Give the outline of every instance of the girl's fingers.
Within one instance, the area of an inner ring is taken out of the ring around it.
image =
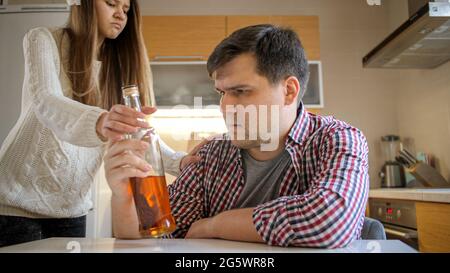
[[[130,126],[137,127],[145,128],[149,128],[150,127],[148,123],[143,119],[138,119],[122,115],[118,114],[119,113],[112,112],[109,117],[109,121],[110,120],[126,124]]]
[[[181,170],[183,170],[188,166],[194,163],[200,162],[202,158],[199,156],[195,156],[187,155],[186,157],[181,160],[180,167]]]
[[[119,105],[115,105],[112,107],[110,112],[114,112],[122,115],[137,119],[138,118],[145,118],[145,114],[137,111],[134,109],[127,106],[118,104]]]
[[[127,124],[112,120],[109,120],[105,122],[104,128],[116,131],[117,132],[119,132],[123,134],[126,133],[134,133],[138,131],[138,128],[136,127],[127,125]]]
[[[157,108],[151,107],[143,107],[142,109],[143,113],[139,112],[132,108],[122,105],[114,105],[108,113],[102,123],[101,128],[99,131],[103,136],[113,142],[119,141],[124,138],[122,135],[129,133],[133,133],[137,132],[141,128],[150,128],[150,126],[145,120],[146,114],[151,114],[155,112]]]
[[[205,145],[211,141],[212,140],[206,139],[204,139],[201,143],[195,146],[191,151],[190,153],[189,151],[189,155],[194,155]]]
[[[141,109],[144,114],[149,115],[150,115],[157,111],[157,108],[153,107],[142,107],[142,109]]]

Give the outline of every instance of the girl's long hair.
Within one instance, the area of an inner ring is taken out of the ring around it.
[[[97,41],[98,34],[97,19],[94,0],[82,0],[80,6],[72,6],[69,20],[64,32],[68,35],[70,45],[68,67],[66,68],[68,76],[72,84],[73,94],[73,99],[82,103],[103,108],[109,110],[113,105],[122,103],[121,86],[135,84],[139,86],[141,105],[153,105],[152,79],[150,67],[141,31],[141,19],[138,0],[131,0],[127,23],[121,34],[115,39],[105,39],[97,57]],[[93,70],[94,64],[97,58],[102,62],[101,69],[99,73],[98,86]],[[100,96],[96,95],[98,90]]]

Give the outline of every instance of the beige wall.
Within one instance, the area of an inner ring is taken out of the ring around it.
[[[416,70],[408,71],[409,75],[403,80],[398,82],[398,116],[399,132],[401,136],[413,139],[413,149],[416,151],[426,152],[431,154],[437,158],[437,167],[446,179],[450,182],[450,62],[434,70]]]
[[[389,25],[390,31],[393,31],[407,20],[409,16],[408,7],[408,1],[406,0],[389,0],[386,4],[388,7],[388,15]]]
[[[415,76],[409,71],[372,70],[362,69],[361,60],[364,55],[384,38],[392,29],[394,24],[400,24],[402,16],[407,16],[401,3],[389,3],[388,0],[382,0],[382,7],[369,7],[364,0],[253,0],[240,1],[234,0],[221,1],[203,0],[188,1],[178,0],[147,0],[141,1],[143,13],[147,15],[209,15],[216,14],[249,15],[316,15],[320,16],[321,52],[321,58],[323,65],[325,108],[322,113],[328,115],[332,115],[349,123],[361,129],[367,137],[370,150],[370,165],[371,187],[379,187],[378,173],[382,164],[380,145],[380,137],[387,134],[404,134],[410,137],[417,137],[417,144],[425,145],[427,141],[417,134],[422,125],[417,123],[415,129],[408,126],[411,131],[407,131],[403,115],[398,115],[399,96],[405,92],[414,92],[398,89],[406,87],[406,77]],[[441,94],[439,99],[433,99],[439,101],[445,97],[445,87],[434,91]],[[439,78],[443,72],[437,74],[433,71],[429,71],[427,77]],[[446,112],[448,121],[448,103],[447,105]],[[402,108],[406,102],[402,101]],[[415,101],[412,97],[408,99]]]
[[[395,133],[414,139],[415,150],[433,153],[440,159],[439,166],[446,178],[450,180],[450,76],[450,63],[435,70],[425,71],[362,70],[360,58],[397,26],[406,19],[405,0],[382,0],[383,7],[368,7],[363,0],[175,0],[141,0],[144,14],[151,15],[187,15],[231,14],[298,15],[319,15],[321,22],[321,35],[322,57],[324,72],[325,106],[323,113],[334,115],[362,129],[367,136],[371,150],[370,159],[372,188],[379,185],[377,173],[381,165],[379,142],[380,136],[391,133]],[[96,226],[100,229],[87,233],[102,237],[111,236],[110,201],[111,192],[102,178],[98,184],[97,195]],[[33,0],[8,0],[15,3],[34,2]],[[183,150],[184,146],[177,143],[174,148]],[[64,2],[64,0],[41,0],[47,2]],[[99,179],[104,176],[102,170],[99,174]],[[171,182],[174,177],[167,177]]]

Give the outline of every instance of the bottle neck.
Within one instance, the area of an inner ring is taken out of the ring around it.
[[[124,98],[124,104],[128,107],[132,108],[139,112],[142,112],[141,104],[140,102],[139,95],[130,95],[122,97]],[[143,128],[139,128],[138,132],[125,135],[127,139],[142,139],[147,133],[154,134],[154,131],[152,130],[147,129]],[[146,120],[144,119],[140,119],[140,118],[137,120],[144,121]]]
[[[142,112],[141,104],[140,101],[139,96],[133,95],[129,95],[131,96],[125,96],[124,99],[124,103],[125,105],[134,109],[137,111]]]

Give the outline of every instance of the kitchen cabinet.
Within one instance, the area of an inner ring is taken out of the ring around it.
[[[372,189],[369,193],[369,200],[374,200],[401,201],[405,200],[414,203],[415,219],[418,238],[418,246],[420,252],[450,252],[450,189],[426,188],[408,189],[410,188],[404,188],[400,189]],[[394,213],[392,217],[401,218],[405,219],[405,214]],[[374,216],[377,211],[370,211],[367,207],[366,215]]]
[[[217,44],[234,31],[240,28],[251,25],[267,23],[283,26],[291,27],[299,35],[301,39],[309,60],[320,60],[320,47],[319,20],[318,16],[143,16],[143,35],[151,61],[173,61],[206,60]]]
[[[324,106],[322,79],[322,68],[320,60],[319,18],[315,16],[227,16],[143,16],[143,34],[149,57],[152,62],[152,67],[155,83],[156,102],[160,109],[171,108],[175,105],[183,105],[193,108],[193,97],[202,97],[204,105],[218,104],[218,100],[214,96],[213,87],[207,74],[205,64],[210,54],[221,41],[235,30],[250,25],[268,23],[290,27],[300,35],[310,64],[310,80],[303,101],[307,110],[317,115]],[[174,115],[175,111],[170,111],[170,115]]]
[[[425,202],[416,202],[417,227],[419,236],[419,250],[422,252],[450,252],[450,204]]]
[[[209,55],[217,45],[225,38],[226,32],[225,26],[226,16],[143,16],[143,35],[150,60],[155,61],[206,61]]]
[[[212,105],[219,106],[220,98],[214,90],[214,82],[208,77],[206,66],[206,62],[151,62],[154,82],[154,88],[156,103],[158,107],[161,111],[157,114],[172,115],[179,116],[173,108],[182,105],[191,109],[195,108],[195,98],[201,98],[201,105],[204,107],[197,107],[197,109],[206,108]],[[321,61],[309,61],[310,73],[310,81],[309,79],[307,90],[302,99],[305,106],[309,111],[317,114],[320,108],[323,108],[323,96]],[[214,116],[222,117],[218,110],[218,108]],[[198,116],[198,111],[191,112],[190,115]],[[204,112],[210,117],[212,113],[210,111]],[[186,116],[186,112],[181,116]]]
[[[308,60],[320,60],[320,43],[319,20],[319,16],[227,16],[227,36],[236,30],[248,26],[258,24],[271,24],[288,27],[292,28],[299,36],[305,49]]]

